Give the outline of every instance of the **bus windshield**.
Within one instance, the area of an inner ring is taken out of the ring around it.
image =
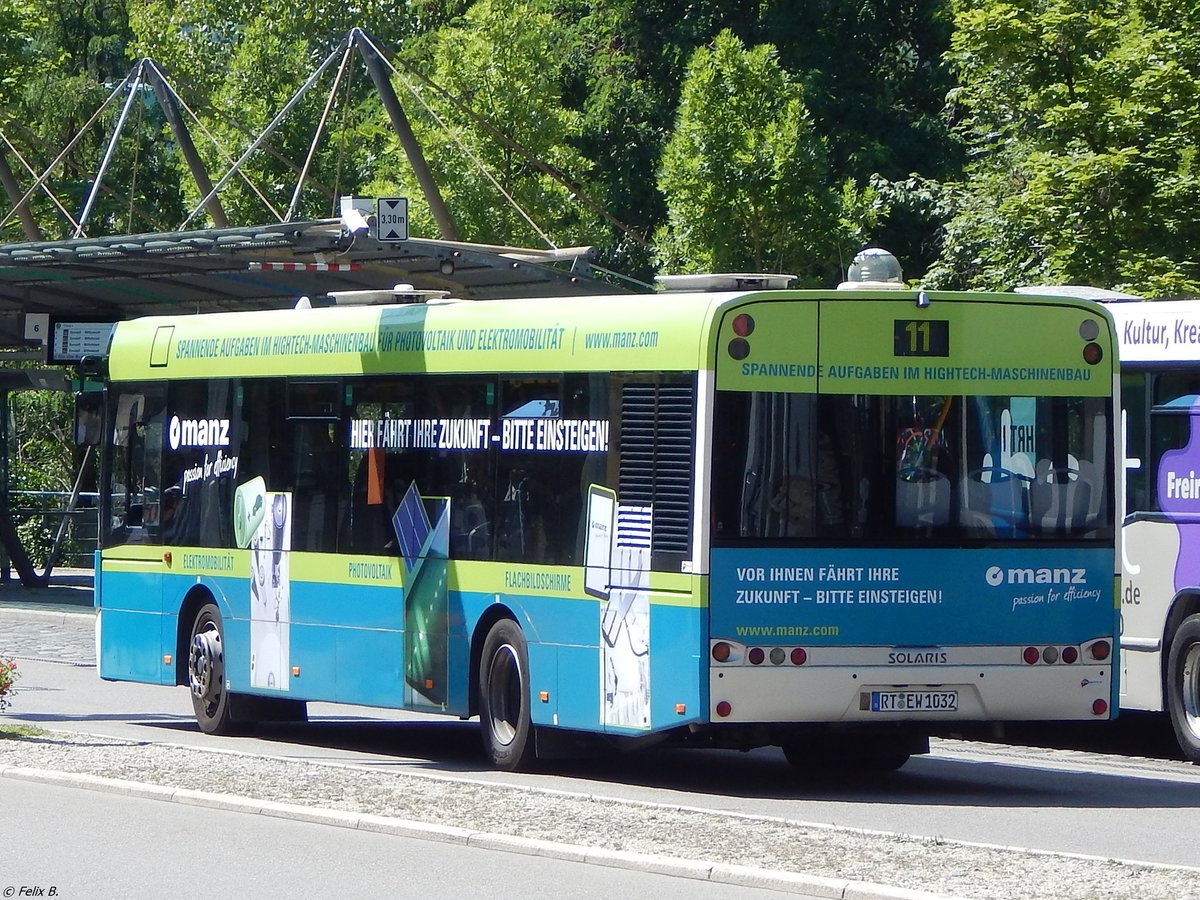
[[[794,539],[942,543],[969,541],[1106,541],[1112,538],[1109,491],[1111,434],[1105,399],[1079,397],[842,395],[722,391],[717,396],[714,433],[721,436],[714,448],[714,544]]]

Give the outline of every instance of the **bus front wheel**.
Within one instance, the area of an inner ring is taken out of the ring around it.
[[[1184,620],[1172,639],[1168,658],[1167,675],[1167,704],[1170,717],[1179,745],[1187,757],[1194,763],[1200,763],[1200,613]]]
[[[481,734],[485,753],[495,767],[508,771],[516,771],[526,767],[534,756],[530,714],[528,656],[525,638],[517,624],[510,619],[501,619],[492,626],[485,640],[479,668],[479,687]]]
[[[230,696],[226,688],[223,628],[220,612],[215,604],[207,603],[199,609],[194,620],[189,642],[188,677],[196,719],[202,731],[211,734],[224,734],[230,731],[232,722]]]

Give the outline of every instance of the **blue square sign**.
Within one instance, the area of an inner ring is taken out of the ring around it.
[[[393,242],[406,241],[408,237],[408,218],[407,211],[408,203],[407,198],[379,198],[377,202],[377,239],[381,242]]]

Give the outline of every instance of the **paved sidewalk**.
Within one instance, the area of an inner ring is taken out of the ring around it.
[[[92,580],[92,570],[65,570],[53,574],[47,587],[28,588],[15,581],[0,584],[0,653],[22,656],[27,659],[81,666],[94,666],[96,658]]]
[[[0,581],[0,615],[10,620],[25,619],[42,619],[55,614],[64,615],[94,615],[93,600],[93,572],[89,569],[64,569],[52,571],[48,585],[44,587],[25,587],[13,573],[10,581]],[[31,612],[35,615],[21,615]]]

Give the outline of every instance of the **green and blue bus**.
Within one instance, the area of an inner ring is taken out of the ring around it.
[[[734,748],[780,745],[792,763],[893,768],[928,748],[928,735],[958,723],[1109,719],[1118,704],[1114,406],[1118,376],[1112,320],[1100,305],[1065,298],[887,289],[805,291],[754,287],[762,280],[739,278],[727,289],[701,281],[651,295],[473,301],[428,296],[412,302],[137,319],[116,324],[103,368],[102,536],[96,567],[98,669],[101,678],[189,686],[200,728],[217,734],[256,720],[304,719],[309,700],[479,717],[488,761],[507,770],[583,745],[599,753],[663,741]]]

